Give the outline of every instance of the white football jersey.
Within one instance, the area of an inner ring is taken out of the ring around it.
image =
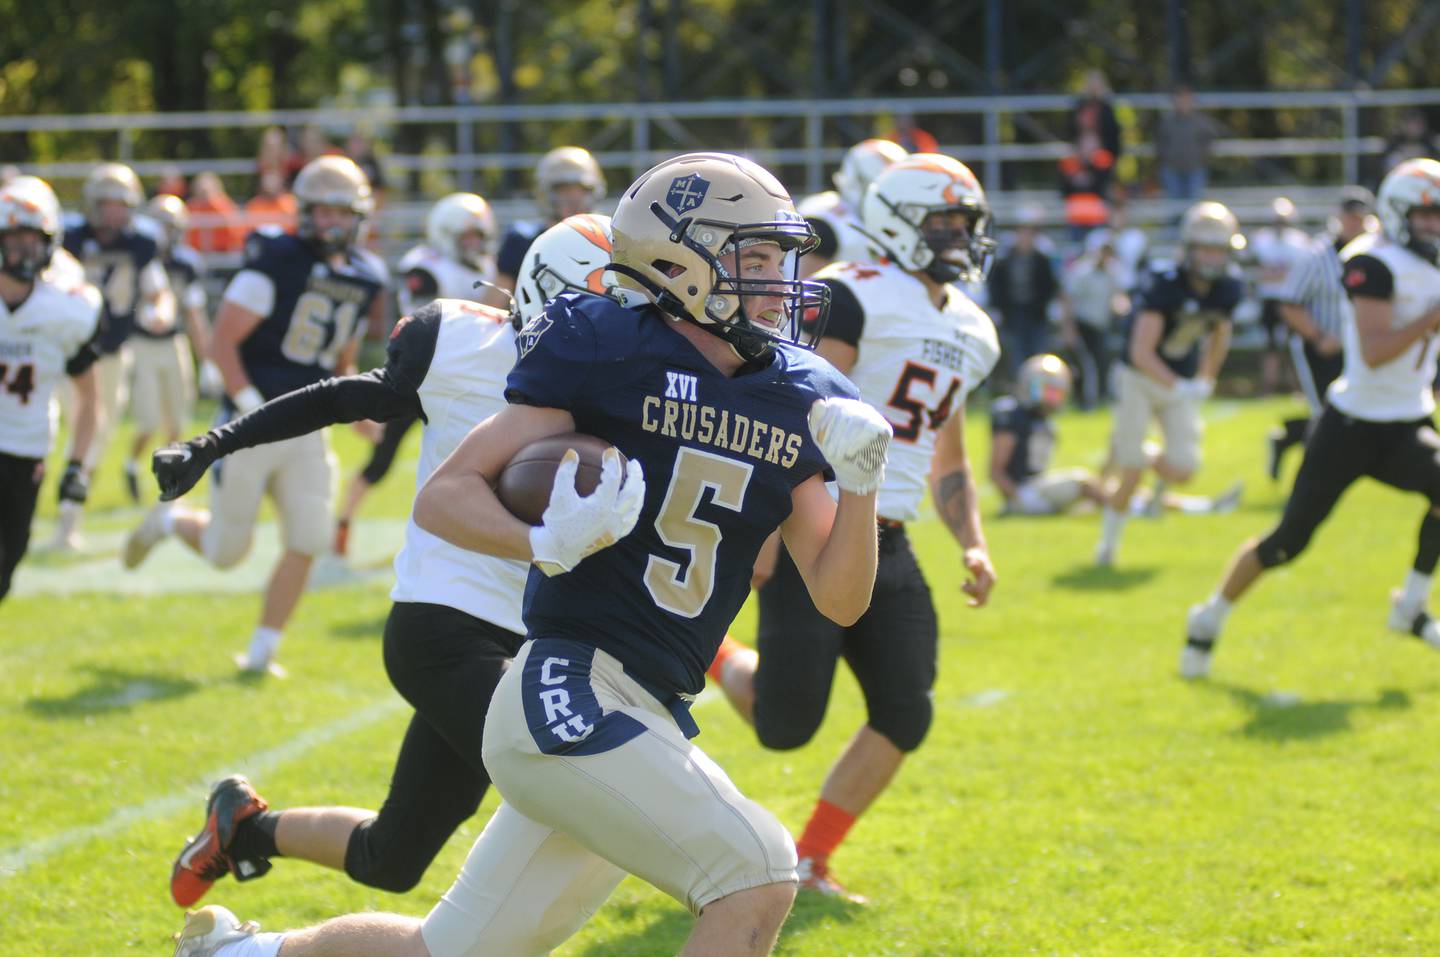
[[[1331,385],[1327,397],[1337,409],[1355,418],[1370,421],[1412,421],[1433,415],[1436,405],[1432,389],[1437,370],[1437,336],[1431,335],[1417,340],[1406,351],[1385,364],[1371,369],[1362,358],[1357,328],[1352,311],[1347,314],[1344,331],[1344,368],[1342,376]],[[1440,304],[1440,270],[1414,253],[1376,234],[1365,234],[1347,245],[1341,254],[1342,263],[1357,255],[1368,254],[1383,263],[1391,272],[1394,284],[1392,329],[1407,325]]]
[[[27,458],[44,458],[50,451],[58,410],[50,400],[56,384],[66,376],[66,365],[95,334],[101,310],[101,293],[86,282],[59,278],[48,269],[35,283],[29,297],[13,312],[0,301],[0,452]]]
[[[443,312],[434,355],[418,391],[425,417],[417,476],[418,489],[478,423],[506,407],[503,390],[516,355],[515,331],[504,314],[468,301],[444,299],[435,301]],[[435,603],[450,607],[524,635],[521,608],[529,564],[461,549],[418,527],[412,515],[407,525],[404,545],[395,560],[396,583],[390,597],[396,601]]]
[[[402,277],[399,287],[398,298],[402,315],[409,315],[429,301],[416,296],[403,279],[404,275],[413,270],[422,270],[433,276],[439,288],[434,299],[478,300],[483,290],[476,287],[477,282],[494,280],[493,263],[482,271],[472,269],[468,266],[446,257],[425,244],[410,249],[400,260],[398,270]]]
[[[834,230],[838,245],[836,253],[831,259],[835,262],[867,262],[880,257],[883,253],[863,231],[858,210],[852,210],[835,191],[828,191],[805,198],[796,209],[804,217],[823,220]]]
[[[877,511],[881,517],[897,521],[915,520],[926,488],[937,432],[993,369],[1001,355],[996,330],[988,315],[957,287],[948,285],[945,307],[936,309],[922,281],[888,261],[869,263],[836,263],[819,272],[815,279],[838,279],[854,293],[865,315],[855,364],[848,373],[864,400],[880,411],[895,428],[883,484],[879,490]]]

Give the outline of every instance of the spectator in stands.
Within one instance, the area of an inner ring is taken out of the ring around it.
[[[1128,193],[1124,186],[1117,185],[1112,189],[1110,219],[1110,232],[1116,258],[1125,271],[1124,288],[1129,292],[1134,292],[1144,284],[1148,270],[1149,237],[1142,228],[1130,224],[1129,215]]]
[[[19,167],[13,164],[6,164],[0,167],[0,186],[4,186],[21,175],[21,171]]]
[[[1436,139],[1428,129],[1428,124],[1424,113],[1416,108],[1404,113],[1400,129],[1387,142],[1383,157],[1383,168],[1380,172],[1381,177],[1403,161],[1419,157],[1436,157]]]
[[[317,126],[312,124],[304,127],[300,134],[299,149],[290,153],[286,163],[286,181],[287,187],[293,186],[294,179],[302,168],[312,160],[324,155],[343,155],[341,150],[334,146]]]
[[[1193,91],[1187,86],[1179,86],[1173,94],[1173,111],[1162,118],[1156,136],[1155,145],[1162,189],[1168,199],[1188,202],[1201,199],[1207,187],[1210,152],[1216,129],[1210,118],[1194,111]]]
[[[1021,363],[1031,356],[1048,352],[1050,306],[1059,288],[1050,258],[1036,246],[1039,236],[1038,211],[1021,210],[1020,224],[1014,235],[1013,244],[998,260],[991,272],[987,283],[992,314],[999,313],[1002,348],[1009,379],[1013,381]]]
[[[282,183],[288,181],[291,149],[282,127],[272,126],[266,129],[262,135],[257,154],[256,172],[257,182],[262,180],[267,173],[273,173],[282,177]]]
[[[1085,252],[1073,262],[1066,272],[1062,310],[1062,338],[1074,358],[1079,380],[1077,395],[1081,408],[1092,409],[1102,402],[1107,393],[1111,355],[1109,340],[1118,328],[1118,321],[1130,311],[1128,270],[1116,254],[1114,234],[1110,230],[1096,229],[1086,237]]]
[[[359,130],[355,130],[348,136],[344,152],[356,163],[367,176],[371,185],[373,201],[377,210],[383,205],[386,183],[384,175],[373,148],[373,144],[368,136]]]
[[[210,170],[196,175],[192,187],[192,195],[187,204],[191,220],[191,227],[187,235],[187,243],[197,251],[204,253],[237,251],[243,244],[245,232],[237,223],[238,211],[218,175]]]
[[[296,230],[298,207],[294,195],[285,189],[283,174],[279,169],[270,168],[261,174],[258,193],[247,202],[244,209],[246,233],[262,226],[275,226],[291,234]]]
[[[1123,149],[1121,131],[1111,98],[1112,94],[1107,80],[1103,72],[1097,69],[1087,72],[1085,91],[1077,98],[1072,114],[1071,141],[1079,143],[1084,134],[1092,133],[1098,136],[1101,148],[1109,152],[1114,162],[1118,163]]]
[[[1285,197],[1277,197],[1271,204],[1271,222],[1254,233],[1249,246],[1259,267],[1256,290],[1262,304],[1261,323],[1266,336],[1261,365],[1261,394],[1273,394],[1280,389],[1283,367],[1282,354],[1286,346],[1286,327],[1281,310],[1288,277],[1295,263],[1309,254],[1310,238],[1295,226],[1296,210],[1293,202]]]
[[[913,113],[897,113],[894,118],[894,129],[883,138],[899,144],[911,153],[937,153],[941,151],[939,142],[933,134],[918,126]]]
[[[1114,175],[1115,156],[1102,146],[1099,135],[1092,130],[1081,133],[1073,151],[1059,161],[1059,187],[1072,240],[1081,242],[1091,230],[1106,224],[1109,218],[1108,197]]]

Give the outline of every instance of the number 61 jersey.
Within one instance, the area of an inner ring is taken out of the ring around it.
[[[813,276],[832,288],[832,306],[824,335],[855,346],[858,355],[848,374],[864,400],[883,414],[894,428],[884,479],[878,494],[877,513],[883,518],[903,522],[917,518],[930,469],[937,433],[957,408],[962,408],[969,393],[991,374],[1000,354],[996,330],[988,315],[955,285],[947,286],[945,306],[936,308],[922,280],[887,261],[833,264]]]
[[[262,228],[246,240],[244,265],[228,285],[223,298],[265,318],[240,345],[240,358],[250,380],[267,401],[332,376],[340,355],[361,331],[375,296],[387,285],[387,270],[377,256],[364,249],[350,248],[342,264],[334,267],[317,255],[312,244],[292,235]]]

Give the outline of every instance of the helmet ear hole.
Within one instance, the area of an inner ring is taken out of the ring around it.
[[[655,269],[668,277],[673,278],[680,276],[686,271],[686,267],[681,264],[672,261],[661,259],[656,259],[651,261],[651,266]],[[695,295],[694,288],[692,285],[690,294]]]

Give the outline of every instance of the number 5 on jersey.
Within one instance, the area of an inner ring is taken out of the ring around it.
[[[649,558],[644,576],[645,585],[656,605],[674,614],[694,619],[701,613],[713,593],[717,557],[722,538],[720,527],[695,516],[707,487],[713,491],[711,504],[738,512],[742,509],[745,493],[753,473],[753,465],[700,450],[686,447],[680,449],[675,462],[671,481],[654,525],[661,539],[669,546],[689,553],[688,567],[653,554]]]

